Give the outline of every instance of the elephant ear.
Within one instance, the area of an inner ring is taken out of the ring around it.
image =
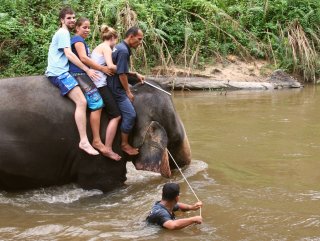
[[[133,163],[137,170],[144,170],[156,172],[160,173],[163,177],[170,177],[171,175],[170,167],[169,163],[169,159],[167,151],[168,138],[165,130],[157,121],[153,121],[145,128],[144,133],[145,133],[139,146],[139,154],[134,158]]]

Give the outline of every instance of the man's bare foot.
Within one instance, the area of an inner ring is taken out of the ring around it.
[[[103,154],[103,155],[113,160],[118,161],[121,159],[121,156],[116,153],[111,150],[113,149],[105,148],[105,151],[101,153]]]
[[[87,153],[91,155],[99,155],[99,152],[94,149],[90,144],[89,142],[80,142],[79,144],[79,148],[83,150]]]
[[[129,155],[137,155],[139,153],[138,150],[139,149],[134,148],[128,144],[124,145],[121,145],[121,149]]]
[[[96,141],[98,142],[92,142],[92,146],[98,150],[103,154],[103,153],[107,152],[106,146],[100,141]]]

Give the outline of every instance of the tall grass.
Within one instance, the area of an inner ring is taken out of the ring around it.
[[[190,74],[194,68],[201,68],[221,57],[231,54],[237,55],[246,60],[250,60],[258,58],[266,59],[273,63],[276,68],[284,68],[289,72],[301,75],[305,81],[314,82],[319,78],[320,22],[320,1],[316,0],[187,0],[163,0],[159,1],[149,0],[49,0],[45,1],[33,0],[5,0],[0,6],[0,76],[13,76],[43,73],[46,65],[46,56],[52,35],[57,29],[57,15],[60,8],[66,3],[72,6],[76,11],[78,16],[86,16],[91,19],[92,27],[92,33],[89,42],[92,48],[99,43],[99,28],[102,23],[114,26],[122,36],[128,27],[136,25],[143,29],[145,36],[142,48],[134,52],[133,67],[147,74],[152,67],[161,65],[165,71],[176,65],[183,66]]]

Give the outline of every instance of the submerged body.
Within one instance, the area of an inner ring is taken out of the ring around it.
[[[184,211],[197,210],[202,207],[202,202],[200,201],[192,205],[190,205],[179,202],[180,196],[180,188],[179,184],[175,183],[167,183],[163,186],[162,193],[162,197],[161,201],[156,202],[152,208],[151,212],[149,214],[146,219],[150,224],[156,224],[168,229],[174,230],[183,228],[189,226],[193,224],[202,224],[202,216],[195,216],[187,218],[184,218],[176,220],[174,212],[179,210]]]
[[[33,76],[0,80],[1,103],[0,108],[0,190],[9,190],[27,189],[55,185],[61,185],[74,182],[87,189],[99,189],[103,191],[109,191],[123,184],[126,179],[126,161],[130,160],[127,155],[117,163],[101,155],[93,156],[87,154],[78,148],[78,134],[73,117],[74,105],[66,98],[62,98],[60,95],[44,76]],[[153,121],[158,123],[153,130],[147,132],[148,137],[141,146],[141,150],[137,159],[133,160],[137,169],[142,169],[154,171],[166,170],[166,176],[170,172],[169,163],[168,156],[165,151],[167,143],[174,157],[180,160],[179,153],[185,152],[177,145],[172,148],[170,143],[183,143],[183,141],[175,141],[171,142],[171,138],[175,139],[179,136],[184,136],[184,133],[174,133],[184,127],[178,128],[173,120],[166,124],[167,119],[160,117],[176,116],[175,113],[168,114],[160,112],[164,109],[168,112],[174,111],[173,106],[169,108],[172,104],[171,100],[161,96],[159,92],[153,93],[152,87],[138,86],[133,88],[136,92],[136,98],[134,105],[138,114],[135,130],[132,136],[133,145],[140,143],[147,127]],[[121,153],[119,132],[113,146],[115,151]],[[146,100],[162,98],[162,104],[157,102],[152,108],[153,102],[142,103],[138,100]],[[164,148],[160,151],[152,147],[149,143],[162,143]],[[185,156],[184,161],[177,161],[180,166],[190,163],[190,157]],[[168,135],[161,129],[169,128]],[[161,104],[169,106],[161,108]],[[144,99],[139,98],[142,93]],[[182,124],[178,118],[177,123]]]

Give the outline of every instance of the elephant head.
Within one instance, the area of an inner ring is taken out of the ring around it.
[[[132,136],[133,147],[134,146],[139,148],[139,154],[133,158],[133,162],[137,170],[146,170],[161,173],[162,176],[167,177],[171,177],[171,169],[177,168],[176,163],[180,168],[191,163],[191,154],[190,147],[183,124],[175,110],[170,96],[150,86],[137,84],[134,88],[135,99],[134,106],[137,113],[137,118],[135,127]],[[169,151],[174,159],[174,161],[170,158]]]

